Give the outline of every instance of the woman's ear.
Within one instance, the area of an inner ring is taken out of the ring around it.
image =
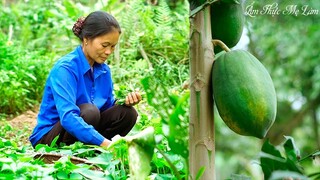
[[[88,39],[87,38],[83,38],[83,44],[86,45],[88,44]]]

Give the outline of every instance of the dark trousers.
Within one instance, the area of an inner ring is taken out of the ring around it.
[[[135,124],[137,119],[138,114],[137,114],[136,110],[132,107],[120,105],[116,105],[102,112],[93,104],[83,104],[79,106],[80,110],[80,115],[84,120],[87,123],[91,125],[102,135],[106,138],[110,140],[117,134],[124,136],[128,134]],[[54,138],[59,135],[58,141],[55,143],[58,145],[62,142],[68,145],[72,144],[78,140],[67,132],[61,125],[60,121],[58,121],[51,130],[38,141],[37,144],[46,144],[50,145]]]

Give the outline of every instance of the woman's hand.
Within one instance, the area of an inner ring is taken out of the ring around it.
[[[126,97],[125,101],[125,105],[130,106],[132,106],[138,104],[142,99],[142,97],[139,92],[133,92],[129,93]]]
[[[108,147],[112,141],[108,140],[109,139],[104,139],[104,141],[99,145],[102,147]]]

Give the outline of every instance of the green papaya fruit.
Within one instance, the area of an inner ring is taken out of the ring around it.
[[[230,48],[234,47],[240,40],[243,30],[245,19],[243,9],[241,4],[239,3],[233,3],[229,2],[229,3],[218,1],[210,5],[211,27],[212,39],[216,39],[220,40]],[[219,47],[214,47],[214,52],[217,53],[222,51],[223,50]]]
[[[212,79],[213,97],[220,116],[228,127],[235,132],[241,135],[251,136],[259,138],[264,138],[266,134],[275,121],[277,105],[276,94],[273,82],[268,72],[261,62],[251,54],[249,52],[242,50],[236,50],[232,51],[219,53],[219,56],[215,59],[212,70]]]

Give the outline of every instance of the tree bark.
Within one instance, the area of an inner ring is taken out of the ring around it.
[[[189,159],[190,179],[195,179],[197,174],[201,168],[204,168],[204,172],[200,179],[211,180],[215,179],[214,165],[215,157],[214,134],[213,103],[211,79],[211,73],[214,55],[211,40],[210,6],[207,6],[206,8],[199,12],[193,17],[190,18],[190,95],[190,103],[189,146]]]

